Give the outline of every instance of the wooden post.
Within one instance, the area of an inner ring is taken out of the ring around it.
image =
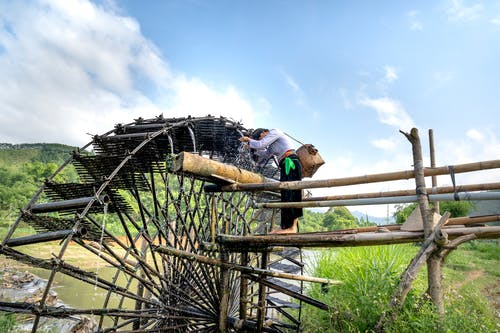
[[[434,228],[433,217],[433,213],[430,207],[426,191],[424,169],[421,146],[418,130],[413,127],[409,134],[401,131],[411,143],[412,147],[414,167],[416,187],[416,192],[421,215],[423,219],[424,233],[425,240],[432,234]],[[438,312],[441,316],[444,315],[444,307],[442,281],[442,268],[440,259],[434,256],[430,256],[427,260],[428,282],[428,292]]]
[[[240,294],[239,311],[239,315],[240,319],[245,320],[247,319],[248,288],[248,279],[243,275],[245,274],[240,274]],[[248,253],[249,252],[245,251],[241,253],[241,255],[240,262],[241,266],[247,266],[248,264]]]
[[[227,328],[228,310],[229,302],[229,272],[228,268],[224,266],[220,266],[220,282],[219,289],[220,301],[219,316],[219,320],[218,333],[225,333],[228,331]],[[219,254],[221,262],[227,263],[229,255],[227,251],[222,247],[220,249],[220,254]]]
[[[259,283],[258,307],[257,314],[257,326],[260,332],[262,332],[264,327],[266,311],[266,294],[267,288],[265,284]],[[261,254],[261,269],[266,269],[268,265],[269,259],[269,252],[265,251]]]
[[[388,310],[382,314],[382,315],[374,329],[375,332],[384,332],[386,325],[394,320],[398,311],[400,310],[404,302],[414,280],[415,279],[420,268],[428,259],[438,247],[436,240],[441,233],[441,228],[446,222],[450,215],[447,211],[441,218],[438,223],[435,230],[424,241],[419,251],[402,274],[397,288],[393,294],[389,303]]]
[[[436,165],[435,160],[434,138],[433,129],[429,129],[429,139],[430,159],[430,164],[431,168],[435,168]],[[436,177],[435,175],[431,177],[431,182],[433,190],[437,187],[437,175]],[[434,203],[434,212],[438,214],[440,213],[439,203],[438,201]]]

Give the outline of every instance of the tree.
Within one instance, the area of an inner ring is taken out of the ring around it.
[[[353,216],[347,208],[343,206],[333,207],[328,210],[324,215],[322,223],[324,227],[330,230],[335,230],[353,228],[357,226],[358,222],[357,218]]]
[[[443,201],[445,202],[440,202],[440,215],[444,214],[444,212],[448,211],[451,215],[449,216],[454,217],[468,216],[470,212],[473,207],[473,204],[469,201]]]
[[[395,206],[396,210],[393,215],[397,224],[401,224],[405,222],[409,216],[418,205],[417,203],[414,203],[410,204],[403,204],[397,205]]]
[[[316,212],[308,209],[304,209],[304,214],[299,224],[300,232],[311,232],[324,231],[325,229],[322,223],[323,221],[323,215],[325,215],[321,212]]]
[[[445,201],[440,203],[440,215],[442,215],[447,211],[451,213],[450,217],[457,217],[468,216],[473,206],[472,202],[466,201]],[[416,202],[411,204],[406,204],[396,205],[396,210],[393,215],[395,218],[396,223],[401,224],[405,222],[409,216],[418,205]],[[433,207],[433,204],[430,205]]]

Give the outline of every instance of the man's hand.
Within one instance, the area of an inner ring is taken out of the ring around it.
[[[246,136],[244,136],[238,139],[240,140],[238,141],[243,142],[248,142],[250,141],[250,137]]]

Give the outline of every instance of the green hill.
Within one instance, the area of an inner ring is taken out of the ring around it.
[[[38,143],[34,144],[16,144],[0,143],[0,226],[13,220],[19,214],[19,210],[28,203],[28,202],[42,183],[44,179],[52,175],[59,165],[69,158],[71,154],[76,148],[67,145]],[[77,175],[75,169],[67,168],[62,176],[69,181],[76,179]]]
[[[25,144],[18,144],[0,143],[0,166],[8,165],[11,166],[18,166],[24,163],[39,161],[43,163],[61,163],[69,157],[72,151],[76,150],[78,148],[61,144],[49,144],[45,143]]]

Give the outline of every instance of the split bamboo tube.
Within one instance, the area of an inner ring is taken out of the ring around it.
[[[283,182],[265,183],[239,184],[234,184],[223,186],[220,190],[227,191],[252,191],[275,190],[292,190],[329,187],[344,186],[397,180],[414,178],[414,170],[407,170],[394,172],[342,178],[321,180],[297,181]],[[500,168],[500,160],[485,161],[463,164],[453,166],[453,173],[460,173],[491,169]],[[443,167],[429,168],[424,168],[424,176],[432,176],[449,174],[450,172],[448,165]]]

